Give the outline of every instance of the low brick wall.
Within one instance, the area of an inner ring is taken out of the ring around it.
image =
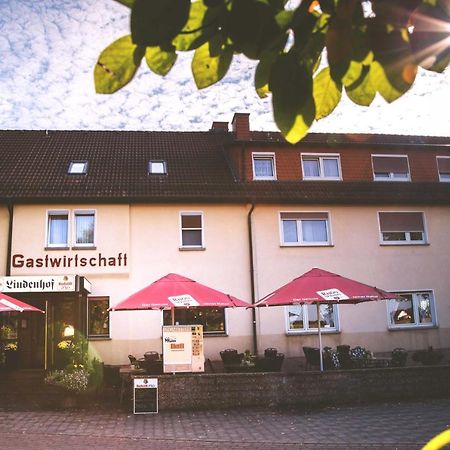
[[[444,366],[432,366],[339,371],[315,372],[304,372],[293,374],[271,373],[195,374],[158,375],[159,385],[159,410],[208,409],[218,409],[240,407],[300,407],[311,408],[317,406],[348,404],[358,404],[375,401],[450,397],[450,365]]]

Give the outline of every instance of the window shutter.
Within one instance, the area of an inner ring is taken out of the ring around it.
[[[328,213],[320,212],[282,212],[281,215],[281,219],[284,220],[308,220],[306,219],[315,220],[327,220],[328,218]]]
[[[423,214],[420,212],[380,212],[379,215],[380,224],[380,228],[381,232],[399,232],[424,231]]]
[[[398,172],[402,173],[404,172],[409,173],[408,166],[408,162],[407,157],[375,156],[373,156],[373,168],[374,172]]]

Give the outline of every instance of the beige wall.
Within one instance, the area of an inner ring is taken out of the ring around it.
[[[4,275],[6,272],[7,244],[8,242],[9,218],[8,207],[0,205],[0,275]]]
[[[450,265],[450,241],[449,236],[450,208],[438,207],[412,208],[385,206],[342,206],[328,205],[321,207],[257,205],[253,214],[253,230],[255,265],[256,295],[260,298],[315,266],[388,290],[430,289],[434,291],[439,328],[423,330],[387,331],[387,308],[384,302],[361,305],[342,305],[339,309],[340,332],[324,335],[324,345],[335,346],[339,344],[362,345],[376,352],[389,351],[398,346],[411,350],[428,346],[450,347],[450,283],[448,274]],[[249,205],[179,205],[54,205],[16,206],[14,218],[13,253],[34,260],[50,255],[96,255],[113,256],[119,253],[127,255],[127,266],[46,269],[34,267],[12,268],[12,275],[78,274],[87,277],[92,284],[92,295],[109,295],[111,306],[170,272],[178,273],[251,302],[247,220]],[[111,340],[91,341],[92,348],[109,364],[127,363],[127,354],[141,355],[148,350],[161,351],[162,312],[157,311],[111,312]],[[96,250],[45,250],[47,210],[64,209],[95,209],[97,221]],[[333,247],[280,247],[279,211],[329,211]],[[379,246],[377,211],[424,211],[430,244],[417,246]],[[267,347],[275,347],[289,356],[298,356],[302,345],[317,345],[317,335],[286,335],[285,308],[266,308],[257,311],[258,344],[260,353]],[[218,359],[220,350],[227,348],[252,349],[251,310],[226,310],[228,336],[205,337],[205,356],[212,359]],[[180,212],[199,212],[203,213],[205,249],[200,251],[180,251]],[[0,252],[6,251],[7,209],[0,209]],[[6,265],[4,256],[0,261],[0,271]]]
[[[393,291],[430,289],[434,291],[439,328],[424,330],[417,329],[388,331],[387,322],[387,310],[385,302],[372,303],[361,305],[343,305],[339,306],[340,333],[324,335],[324,345],[334,346],[339,344],[362,345],[376,352],[389,351],[398,346],[409,349],[424,348],[430,345],[437,347],[448,347],[450,342],[450,303],[448,295],[450,288],[449,272],[450,262],[450,208],[420,207],[365,206],[354,207],[326,205],[321,207],[290,206],[257,206],[254,213],[254,235],[257,266],[258,294],[260,298],[314,267],[322,268],[365,283]],[[280,247],[279,211],[320,211],[329,213],[333,247]],[[406,246],[381,246],[379,241],[378,220],[377,211],[424,211],[430,245]],[[287,336],[284,307],[259,309],[260,351],[269,346],[275,346],[292,356],[299,354],[302,345],[318,345],[317,335]]]

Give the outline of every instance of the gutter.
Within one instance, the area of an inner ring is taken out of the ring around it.
[[[248,229],[249,245],[250,276],[252,305],[256,304],[255,279],[254,258],[253,254],[254,248],[253,249],[252,224],[252,215],[256,205],[252,202],[251,207],[248,213],[247,218]],[[255,308],[252,308],[252,326],[253,348],[253,354],[257,355],[257,340],[256,317],[256,312]]]
[[[9,221],[8,228],[7,254],[6,257],[7,258],[6,263],[6,276],[10,276],[11,274],[11,259],[12,247],[13,227],[14,207],[12,204],[8,204]]]

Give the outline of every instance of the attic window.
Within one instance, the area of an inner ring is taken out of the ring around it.
[[[150,160],[149,163],[148,170],[149,174],[167,174],[167,168],[166,161],[160,160]]]
[[[86,174],[87,172],[88,165],[88,161],[71,161],[68,170],[68,174]]]

